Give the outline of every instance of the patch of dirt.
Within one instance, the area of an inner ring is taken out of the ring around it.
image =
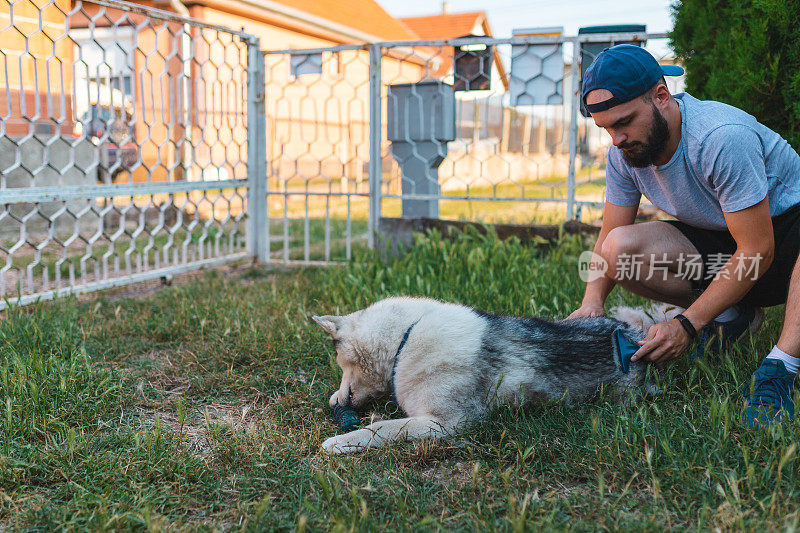
[[[277,430],[277,424],[266,415],[264,408],[256,408],[253,403],[242,405],[205,404],[186,406],[182,420],[178,409],[159,408],[155,409],[137,408],[137,414],[151,426],[158,424],[180,438],[186,449],[195,454],[202,456],[210,454],[217,440],[233,434],[253,435],[264,432]]]
[[[113,301],[128,298],[143,298],[158,290],[168,286],[181,286],[195,281],[211,272],[216,272],[229,279],[236,278],[248,285],[253,284],[245,275],[256,267],[251,259],[242,259],[227,264],[206,266],[196,270],[173,274],[160,279],[154,279],[103,290],[85,293],[78,295],[79,299],[83,301],[93,301],[103,298]]]
[[[22,528],[26,525],[20,520],[20,516],[23,510],[33,510],[40,509],[49,496],[46,491],[39,489],[35,489],[31,492],[24,495],[15,497],[0,489],[0,533],[7,531],[17,530]]]
[[[179,286],[193,282],[211,272],[217,272],[231,280],[236,279],[245,286],[252,286],[256,280],[270,280],[276,277],[275,272],[296,271],[296,267],[275,265],[265,266],[258,266],[252,259],[241,259],[221,265],[211,265],[202,267],[196,270],[180,273],[170,274],[165,277],[138,282],[101,290],[81,293],[74,295],[79,301],[92,302],[102,298],[112,301],[128,298],[144,298],[165,287],[174,285]],[[5,283],[7,287],[16,286],[22,272],[18,269],[5,272]],[[81,278],[80,283],[88,283],[94,281],[93,274],[88,273],[85,279]],[[5,318],[7,310],[0,310],[0,318]],[[260,274],[262,269],[270,274]],[[41,279],[37,278],[37,283],[41,283]],[[8,293],[8,297],[17,296]],[[29,292],[26,287],[25,295]],[[38,286],[36,290],[42,289]]]
[[[116,364],[117,368],[127,374],[138,377],[135,392],[136,397],[148,398],[145,389],[166,396],[183,396],[191,387],[190,374],[198,370],[194,354],[188,351],[176,350],[161,350],[155,349]]]
[[[549,500],[567,498],[573,495],[586,496],[591,492],[597,490],[595,485],[590,482],[565,479],[561,480],[554,479],[554,480],[541,484],[534,492],[536,497],[533,499],[538,499],[539,493],[542,492],[542,496],[545,500]]]
[[[473,472],[476,464],[468,462],[456,462],[451,464],[444,463],[432,466],[421,471],[420,474],[424,479],[436,482],[443,485],[454,484],[461,488],[472,484]]]
[[[190,350],[179,349],[175,350],[152,350],[136,357],[115,365],[121,372],[135,377],[134,396],[138,404],[135,410],[139,418],[152,428],[157,422],[172,434],[180,437],[184,445],[191,452],[205,457],[211,452],[217,440],[237,434],[250,435],[276,430],[277,425],[267,414],[268,406],[277,401],[277,397],[258,394],[234,404],[187,401],[186,396],[192,388],[191,375],[204,372],[202,366]]]

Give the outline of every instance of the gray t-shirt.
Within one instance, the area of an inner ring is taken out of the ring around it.
[[[698,100],[687,93],[675,94],[680,110],[682,125],[680,144],[669,162],[663,165],[635,168],[627,164],[620,149],[613,146],[608,151],[606,199],[616,206],[637,206],[642,194],[655,206],[678,219],[695,227],[718,230],[728,229],[722,212],[735,212],[756,204],[768,195],[772,217],[800,202],[800,156],[781,136],[757,121],[754,117],[737,108],[719,102]]]

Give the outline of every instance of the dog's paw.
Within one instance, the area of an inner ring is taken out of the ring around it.
[[[363,449],[363,447],[351,443],[341,435],[328,438],[321,445],[323,451],[328,454],[341,454],[354,452]]]

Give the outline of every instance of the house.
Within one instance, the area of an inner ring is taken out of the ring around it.
[[[246,175],[246,50],[243,43],[223,32],[156,21],[155,28],[141,24],[142,16],[83,2],[81,9],[70,17],[70,36],[76,44],[75,55],[83,59],[77,63],[76,105],[83,110],[95,106],[96,94],[110,94],[111,114],[133,122],[128,142],[138,146],[142,162],[130,169],[134,181],[188,179],[229,179]],[[319,63],[319,73],[297,74],[291,63],[292,54],[266,55],[266,110],[268,121],[268,157],[275,173],[303,180],[364,173],[361,161],[368,157],[369,83],[369,56],[365,50],[328,52],[310,60]],[[158,0],[138,3],[179,13],[209,24],[239,29],[260,39],[262,50],[309,49],[378,41],[417,39],[416,35],[372,0],[356,0],[344,3],[331,0]],[[418,81],[422,68],[421,61],[391,61],[383,66],[404,81]],[[308,135],[320,136],[319,126],[328,142]]]
[[[65,29],[64,13],[70,10],[70,0],[53,0],[47,8],[42,9],[32,0],[21,0],[12,4],[6,3],[5,9],[0,8],[0,38],[4,60],[0,69],[4,89],[0,92],[0,135],[18,136],[30,133],[53,135],[58,130],[64,133],[72,132],[72,99],[70,94],[66,94],[59,87],[72,85],[71,70],[57,58],[72,58],[71,42],[63,38]]]
[[[447,2],[445,2],[442,14],[403,18],[399,19],[422,40],[446,40],[469,36],[493,36],[485,11],[450,13]],[[431,76],[452,80],[453,76],[454,57],[453,50],[439,49],[433,62],[437,65]],[[494,91],[508,91],[508,77],[496,47],[492,49],[492,65],[491,84]]]
[[[206,22],[234,28],[239,28],[260,38],[264,49],[274,50],[294,48],[317,48],[334,46],[340,44],[355,44],[367,42],[416,39],[416,35],[401,22],[390,15],[374,0],[353,0],[345,2],[334,0],[185,0],[184,4],[190,17]],[[158,2],[158,7],[174,6],[178,0]]]

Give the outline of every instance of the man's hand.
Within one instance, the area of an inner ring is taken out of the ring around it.
[[[679,357],[688,347],[691,343],[691,339],[677,318],[669,321],[655,324],[650,327],[644,340],[640,342],[641,348],[632,355],[631,362],[643,358],[653,363],[663,363]]]
[[[580,308],[572,312],[566,319],[578,318],[591,317],[604,316],[604,310],[603,305],[591,304],[582,304]]]

